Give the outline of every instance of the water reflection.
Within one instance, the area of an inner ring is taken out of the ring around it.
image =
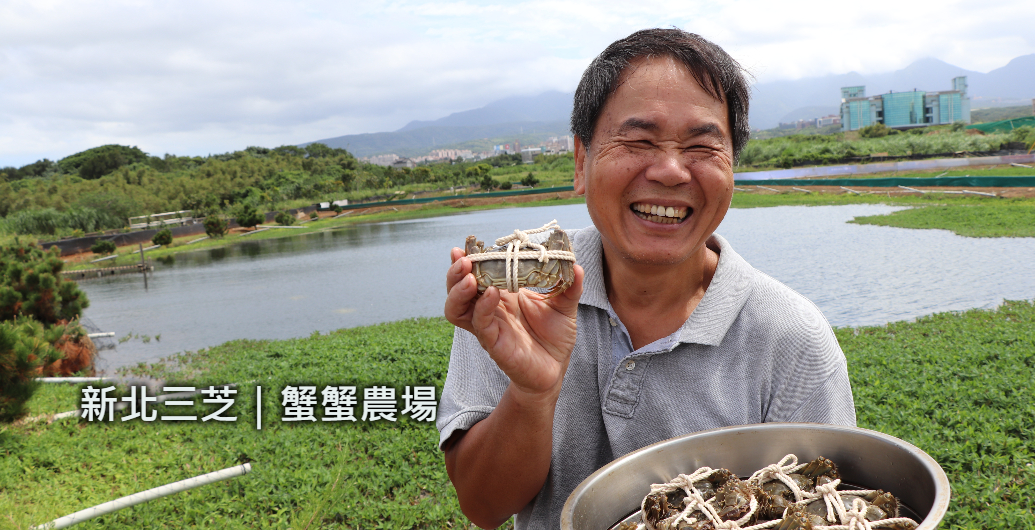
[[[555,217],[564,228],[585,227],[591,222],[583,204],[485,211],[438,218],[352,226],[336,230],[267,241],[243,241],[232,246],[179,254],[173,260],[158,263],[146,292],[139,277],[131,275],[82,282],[92,304],[85,314],[104,331],[161,337],[161,341],[130,340],[103,354],[102,367],[110,368],[155,359],[177,352],[211,346],[236,338],[276,339],[419,316],[440,316],[445,295],[443,275],[451,246],[460,246],[469,233],[487,240],[512,232],[514,228],[535,228]],[[853,217],[891,212],[895,209],[880,204],[830,207],[784,207],[730,211],[719,231],[751,264],[815,301],[833,325],[871,325],[942,311],[992,306],[1003,299],[1029,299],[1035,296],[1035,278],[1026,267],[1035,259],[1035,239],[980,239],[959,237],[945,231],[904,229],[846,224]]]

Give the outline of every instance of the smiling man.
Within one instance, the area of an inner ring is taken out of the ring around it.
[[[479,298],[470,260],[456,247],[447,276],[446,316],[457,328],[438,422],[447,468],[465,514],[480,527],[495,528],[516,512],[518,528],[556,528],[565,499],[587,475],[619,456],[667,438],[718,427],[776,421],[856,424],[845,359],[827,322],[813,303],[747,264],[716,231],[728,209],[733,193],[733,163],[748,139],[748,88],[740,66],[720,48],[698,36],[674,29],[643,30],[610,45],[587,69],[576,92],[572,121],[575,144],[575,190],[584,195],[594,227],[569,232],[579,261],[571,288],[551,300],[525,289],[514,295],[491,287]]]

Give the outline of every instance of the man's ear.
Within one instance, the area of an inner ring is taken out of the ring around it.
[[[586,158],[586,148],[583,144],[579,136],[576,135],[574,139],[574,156],[575,166],[573,187],[575,192],[579,195],[585,195],[586,187],[584,167],[584,163]]]

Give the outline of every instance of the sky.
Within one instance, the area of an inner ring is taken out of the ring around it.
[[[727,49],[760,83],[856,71],[864,74],[894,71],[929,56],[972,71],[986,72],[1005,65],[1010,59],[1035,52],[1035,3],[1030,0],[956,1],[873,0],[857,4],[761,0],[694,2],[689,0],[568,2],[563,0],[449,1],[132,0],[0,0],[0,166],[21,166],[43,158],[55,160],[89,148],[112,143],[136,146],[151,154],[204,155],[235,151],[252,145],[273,147],[344,135],[398,130],[411,120],[433,120],[510,96],[538,94],[548,90],[573,91],[585,66],[610,42],[646,27],[676,27],[699,34]]]

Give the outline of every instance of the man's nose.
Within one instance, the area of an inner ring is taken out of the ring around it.
[[[677,186],[677,185],[690,182],[692,177],[690,169],[687,164],[687,161],[681,150],[657,149],[654,153],[654,160],[648,168],[645,174],[647,179],[657,182],[666,186]]]

